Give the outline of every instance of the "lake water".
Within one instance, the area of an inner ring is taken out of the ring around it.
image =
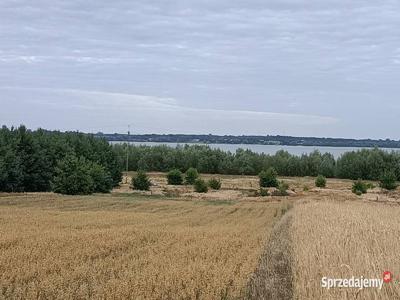
[[[358,150],[362,148],[354,147],[334,147],[312,146],[295,146],[273,145],[242,144],[207,144],[210,148],[233,152],[240,148],[244,149],[248,149],[252,151],[257,153],[274,154],[280,150],[285,150],[291,154],[300,156],[301,155],[310,153],[315,150],[318,150],[322,153],[331,153],[336,159],[342,154],[349,151]],[[169,143],[147,142],[130,142],[130,144],[135,145],[146,145],[148,146],[165,145],[172,147],[176,147],[178,145],[206,145],[199,143]],[[395,150],[396,151],[400,151],[400,149],[382,148],[380,149],[384,150],[389,151]],[[123,142],[111,142],[114,143],[125,143]]]

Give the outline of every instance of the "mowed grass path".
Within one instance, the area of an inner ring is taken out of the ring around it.
[[[128,196],[97,196],[77,197],[48,194],[28,194],[24,195],[0,195],[0,298],[51,299],[124,298],[143,299],[219,299],[234,298],[240,294],[250,275],[254,271],[271,229],[279,216],[280,203],[256,202],[251,203],[220,201],[215,202],[201,201],[177,201],[152,197]]]

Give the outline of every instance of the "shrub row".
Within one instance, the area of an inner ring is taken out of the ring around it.
[[[183,183],[193,185],[196,192],[202,193],[206,193],[209,187],[214,190],[219,190],[221,187],[221,183],[220,179],[212,178],[206,182],[203,179],[199,178],[199,174],[195,168],[189,168],[186,172],[184,176],[180,170],[176,169],[171,170],[167,174],[167,181],[168,185],[182,185]],[[137,175],[132,178],[131,187],[137,190],[150,190],[151,183],[146,173],[142,171],[138,171]]]
[[[279,196],[287,195],[287,191],[289,187],[287,183],[283,181],[279,181],[277,177],[277,171],[270,167],[268,170],[260,172],[259,177],[259,181],[260,189],[259,194],[262,196],[274,195]],[[215,190],[219,190],[221,187],[221,180],[214,178],[212,178],[207,182],[197,176],[199,175],[196,169],[192,168],[187,170],[185,177],[185,184],[193,184],[196,192],[201,193],[206,193],[209,187]],[[136,177],[132,178],[132,188],[139,190],[149,190],[151,183],[147,175],[143,171],[139,171]],[[387,172],[381,177],[380,186],[385,189],[391,190],[397,188],[396,178],[393,173]],[[173,169],[167,175],[167,180],[169,185],[181,185],[183,182],[183,175],[178,169]],[[374,187],[371,183],[366,183],[359,179],[352,185],[352,192],[358,195],[366,193],[368,189]],[[320,174],[315,180],[315,186],[321,188],[326,188],[326,178]],[[267,188],[271,187],[277,188],[270,193]],[[308,186],[304,186],[304,191],[308,191]]]

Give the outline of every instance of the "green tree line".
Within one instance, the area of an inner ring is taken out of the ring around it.
[[[88,194],[92,192],[102,192],[109,191],[113,186],[118,185],[121,179],[121,174],[118,159],[112,147],[106,140],[93,137],[93,136],[75,132],[64,133],[56,131],[48,131],[40,129],[35,131],[29,130],[24,126],[8,128],[4,125],[0,130],[0,191],[9,192],[25,192],[54,191],[69,194]]]
[[[378,180],[387,174],[400,180],[400,153],[384,151],[377,148],[346,152],[336,160],[332,154],[317,151],[299,156],[293,155],[281,150],[272,155],[253,152],[249,150],[239,149],[235,152],[229,152],[200,145],[170,147],[165,145],[155,146],[137,146],[122,144],[110,145],[106,140],[82,133],[39,130],[29,130],[24,126],[9,128],[3,126],[0,130],[0,191],[9,192],[28,192],[51,191],[68,194],[88,194],[94,192],[108,192],[121,181],[121,171],[125,170],[127,151],[129,158],[129,171],[156,171],[167,172],[173,169],[177,169],[183,172],[194,167],[201,173],[243,175],[257,175],[262,171],[273,167],[280,176],[317,176],[345,178],[351,179]]]
[[[153,146],[138,146],[123,144],[114,144],[113,148],[118,158],[118,163],[122,171],[126,168],[126,154],[128,150],[129,162],[129,171],[137,170],[166,172],[172,169],[178,169],[184,172],[190,168],[195,168],[201,173],[243,175],[257,175],[262,171],[273,167],[280,176],[316,176],[321,175],[330,178],[377,180],[387,171],[393,172],[400,180],[400,152],[388,152],[375,148],[346,152],[337,159],[330,153],[321,153],[317,150],[300,156],[290,154],[286,151],[281,150],[272,155],[261,153],[256,153],[250,150],[239,149],[234,153],[212,148],[204,145],[186,145],[173,148],[165,145]]]

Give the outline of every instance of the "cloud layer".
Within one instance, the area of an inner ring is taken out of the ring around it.
[[[67,130],[72,129],[80,131],[82,127],[91,132],[95,132],[100,128],[108,132],[112,129],[119,131],[126,129],[127,124],[122,121],[129,120],[130,124],[135,131],[144,131],[154,133],[162,132],[167,133],[209,133],[203,128],[213,128],[213,133],[222,134],[258,134],[265,135],[271,133],[278,134],[282,128],[296,126],[298,135],[303,130],[315,130],[319,132],[317,128],[326,128],[335,124],[339,121],[334,118],[314,115],[262,112],[242,110],[229,110],[194,108],[179,105],[175,99],[153,97],[140,95],[64,89],[27,88],[0,88],[6,105],[14,111],[13,117],[19,119],[20,123],[25,122],[29,125],[33,124],[44,128],[49,119],[58,120],[56,129]],[[13,97],[17,94],[19,99],[30,99],[28,100],[14,101]],[[44,120],[42,116],[44,111],[49,112]]]
[[[26,123],[31,126],[68,129],[90,130],[94,127],[104,131],[118,131],[120,124],[138,123],[137,130],[141,132],[170,132],[282,134],[357,137],[400,138],[400,133],[395,129],[399,115],[398,103],[400,70],[400,2],[394,0],[376,1],[300,0],[260,1],[137,1],[49,1],[3,0],[0,4],[0,83],[1,121],[9,124]],[[52,116],[56,111],[65,112],[62,118]],[[180,129],[183,122],[194,124]]]

